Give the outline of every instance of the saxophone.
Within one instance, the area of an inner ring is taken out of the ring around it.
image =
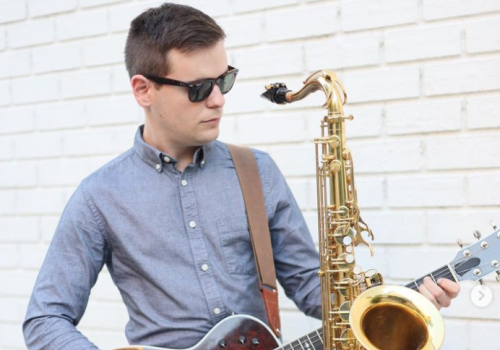
[[[276,104],[284,104],[298,101],[319,90],[325,93],[326,101],[323,107],[328,111],[320,123],[321,135],[315,139],[320,267],[318,274],[320,278],[321,288],[323,340],[325,350],[401,350],[438,349],[443,341],[442,320],[440,314],[428,300],[420,294],[407,288],[395,286],[385,286],[381,275],[373,270],[363,271],[355,262],[354,248],[361,244],[367,246],[373,256],[373,249],[370,243],[365,240],[364,235],[373,240],[374,236],[371,230],[361,217],[357,199],[352,155],[345,144],[345,121],[353,119],[351,115],[346,117],[342,108],[347,101],[345,90],[334,72],[327,70],[314,72],[306,79],[303,88],[296,92],[288,90],[285,84],[281,83],[266,85],[266,91],[261,96]]]

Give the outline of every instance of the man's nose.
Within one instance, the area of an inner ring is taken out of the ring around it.
[[[225,103],[225,99],[223,94],[222,94],[218,85],[215,85],[213,90],[207,100],[207,106],[211,108],[219,108],[223,107]]]

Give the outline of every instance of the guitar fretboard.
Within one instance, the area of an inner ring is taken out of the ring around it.
[[[300,338],[282,346],[274,350],[323,350],[323,332],[322,328],[320,328]]]
[[[445,278],[450,280],[455,281],[455,279],[453,275],[448,266],[449,265],[446,265],[426,275],[425,275],[420,278],[416,279],[409,283],[405,285],[405,287],[418,291],[418,287],[422,284],[425,277],[429,277],[435,282],[442,278]]]

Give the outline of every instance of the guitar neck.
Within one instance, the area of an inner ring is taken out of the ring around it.
[[[440,279],[445,278],[450,280],[455,281],[455,278],[448,265],[446,265],[442,267],[413,281],[405,285],[405,287],[412,289],[415,291],[418,291],[418,287],[423,283],[424,278],[429,277],[435,282],[436,282]]]

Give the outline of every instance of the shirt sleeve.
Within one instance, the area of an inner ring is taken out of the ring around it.
[[[45,349],[73,350],[78,349],[98,349],[76,329],[83,315],[87,305],[91,289],[94,285],[101,269],[106,261],[108,246],[104,234],[103,225],[83,185],[80,185],[67,204],[57,228],[34,287],[23,326],[23,331],[27,347],[32,350]]]
[[[294,301],[298,308],[307,315],[320,319],[321,314],[320,282],[317,274],[319,267],[319,256],[302,214],[285,179],[272,159],[266,154],[263,178],[263,186],[267,209],[277,278],[287,297]]]

